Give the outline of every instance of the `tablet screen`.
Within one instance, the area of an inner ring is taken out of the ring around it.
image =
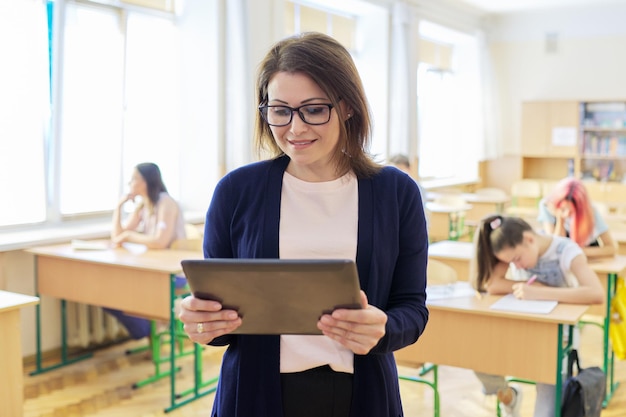
[[[181,263],[193,294],[199,298],[216,300],[222,303],[225,308],[237,310],[242,319],[242,325],[233,333],[242,334],[321,334],[316,324],[322,314],[329,313],[338,308],[360,308],[360,289],[357,270],[354,262],[350,260],[240,259],[215,259],[183,260]]]

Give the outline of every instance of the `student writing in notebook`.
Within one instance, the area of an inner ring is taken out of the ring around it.
[[[473,282],[476,289],[491,294],[506,294],[513,293],[517,298],[532,300],[552,300],[569,303],[592,304],[602,304],[605,298],[603,288],[596,274],[588,265],[586,256],[576,243],[565,237],[539,234],[534,231],[528,223],[519,218],[494,215],[483,219],[480,223],[475,236],[476,254]],[[509,386],[504,377],[475,372],[483,384],[485,394],[497,394],[505,417],[520,417],[521,392],[520,386]],[[555,385],[536,383],[537,399],[535,405],[534,417],[550,417],[554,416],[555,394]]]
[[[608,256],[613,256],[616,252],[616,246],[606,223],[596,207],[592,203],[583,182],[577,178],[567,177],[557,183],[551,193],[539,202],[539,211],[538,220],[542,225],[544,231],[549,234],[568,237],[580,245],[588,258]]]
[[[120,245],[125,242],[143,244],[152,249],[166,249],[176,240],[186,236],[182,212],[178,204],[168,193],[161,174],[160,168],[155,163],[148,162],[135,165],[129,184],[129,192],[121,198],[114,211],[111,239],[115,245]],[[150,322],[146,319],[130,315],[115,309],[105,308],[104,311],[115,316],[128,331],[132,338],[139,339],[149,335],[150,331]],[[123,205],[129,201],[135,202],[135,208],[127,219],[123,220]]]
[[[370,139],[370,111],[358,72],[349,52],[333,38],[319,33],[303,33],[275,43],[260,64],[257,81],[256,146],[271,158],[233,170],[217,184],[205,221],[204,252],[206,258],[350,259],[356,261],[360,281],[362,310],[339,309],[321,316],[316,325],[322,335],[247,335],[231,334],[242,322],[236,311],[224,309],[218,302],[187,297],[181,304],[180,318],[189,337],[199,344],[226,345],[212,415],[224,417],[282,416],[287,417],[396,417],[402,415],[397,371],[393,351],[414,343],[423,332],[428,318],[426,299],[427,230],[418,185],[408,176],[394,168],[377,164],[367,152]]]

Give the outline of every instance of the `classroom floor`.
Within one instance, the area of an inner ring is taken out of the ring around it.
[[[153,367],[146,353],[125,355],[127,349],[141,345],[140,341],[130,341],[97,351],[93,358],[35,376],[28,375],[34,366],[26,364],[25,373],[25,417],[154,417],[158,416],[181,417],[209,417],[214,395],[209,395],[168,413],[162,412],[169,404],[169,384],[166,379],[138,389],[131,389],[132,383],[151,374]],[[439,385],[441,400],[441,417],[495,417],[495,398],[484,396],[478,381],[471,370],[440,366]],[[401,380],[401,393],[406,417],[433,416],[433,392],[428,386]],[[622,382],[608,407],[602,412],[601,417],[624,417],[626,408],[626,361],[617,361],[616,366],[616,380]],[[587,325],[582,331],[582,346],[583,366],[597,365],[601,362],[600,329]],[[206,378],[218,373],[222,348],[206,348],[204,354],[204,367]],[[522,417],[532,417],[535,393],[532,385],[522,385],[524,395]],[[176,383],[181,387],[190,386],[192,375],[192,358],[181,359],[182,368]],[[400,366],[399,373],[405,375],[417,375],[418,370]],[[458,354],[462,354],[461,346]]]

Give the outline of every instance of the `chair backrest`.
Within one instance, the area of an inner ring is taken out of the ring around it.
[[[428,285],[446,285],[451,284],[457,281],[457,273],[455,269],[451,266],[441,261],[433,259],[429,259],[427,266],[427,279]]]
[[[434,199],[434,203],[443,206],[458,207],[462,207],[467,204],[465,200],[461,195],[451,194],[443,194]]]
[[[504,190],[497,188],[488,187],[484,188],[476,189],[475,194],[480,196],[489,197],[504,198],[508,197],[508,194]]]
[[[547,180],[542,182],[541,187],[542,185],[542,197],[546,197],[550,195],[550,194],[554,189],[558,181],[549,181]]]
[[[203,236],[201,231],[199,227],[193,224],[187,223],[184,225],[185,229],[186,237],[189,239],[199,239]]]
[[[516,198],[520,198],[539,199],[542,195],[542,187],[540,182],[536,180],[524,179],[513,182],[511,186],[511,196]]]

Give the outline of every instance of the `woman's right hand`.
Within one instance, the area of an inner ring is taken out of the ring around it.
[[[227,334],[235,330],[242,324],[242,320],[234,310],[223,310],[221,304],[215,301],[199,299],[191,295],[184,298],[180,306],[179,318],[184,324],[184,330],[192,341],[201,344],[207,344],[217,337]]]
[[[130,194],[130,193],[123,196],[122,197],[118,203],[118,208],[121,208],[125,203],[129,201],[133,201],[134,203],[135,196],[134,194]]]

